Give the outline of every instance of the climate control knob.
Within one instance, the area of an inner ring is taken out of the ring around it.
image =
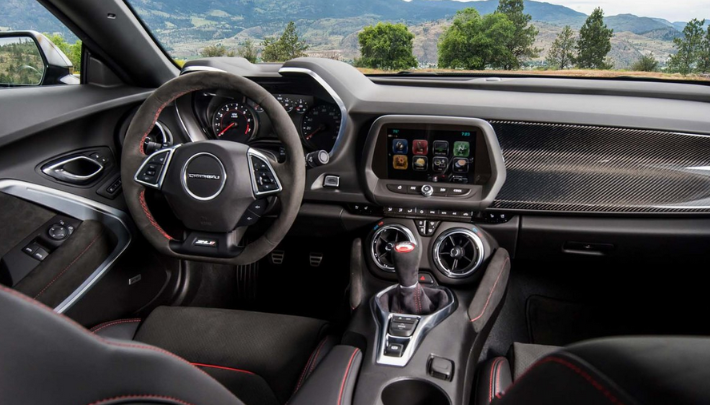
[[[433,195],[434,188],[430,185],[423,185],[421,188],[421,194],[425,197],[429,197]]]

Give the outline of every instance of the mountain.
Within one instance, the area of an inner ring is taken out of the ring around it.
[[[406,23],[415,34],[415,54],[422,64],[436,63],[437,57],[436,46],[438,37],[458,10],[474,6],[482,15],[494,12],[498,5],[498,0],[463,2],[447,0],[203,0],[127,0],[173,56],[181,58],[195,57],[208,44],[220,43],[233,49],[247,38],[260,42],[266,37],[278,34],[288,21],[295,21],[302,37],[308,41],[311,53],[329,55],[334,53],[347,60],[358,56],[357,32],[365,26],[385,21]],[[652,53],[663,62],[673,50],[671,41],[680,35],[685,23],[672,22],[659,18],[641,17],[629,14],[605,17],[606,24],[614,30],[612,55],[616,67],[626,67],[643,54]],[[525,0],[525,12],[530,14],[534,24],[541,30],[537,42],[544,55],[557,34],[565,24],[579,30],[587,16],[570,8],[543,2]],[[24,0],[4,0],[3,12],[0,16],[0,30],[17,29],[33,29],[44,32],[59,32],[67,36],[69,32],[55,21],[53,17],[36,2]]]

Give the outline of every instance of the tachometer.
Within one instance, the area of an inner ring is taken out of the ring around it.
[[[213,130],[217,139],[221,139],[244,143],[250,140],[255,132],[257,123],[251,111],[245,104],[234,102],[223,105],[214,115],[213,122]]]
[[[306,144],[317,150],[323,150],[330,151],[333,147],[339,133],[342,118],[340,109],[336,106],[331,104],[322,104],[311,109],[305,114],[302,125],[302,136]]]

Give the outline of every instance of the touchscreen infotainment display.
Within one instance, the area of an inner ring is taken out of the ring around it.
[[[392,127],[387,129],[388,173],[388,179],[422,181],[444,183],[466,183],[473,182],[476,135],[474,131],[433,130],[409,129]]]

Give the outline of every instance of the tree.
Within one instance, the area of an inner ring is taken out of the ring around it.
[[[69,44],[64,38],[61,34],[51,34],[45,33],[44,35],[67,56],[73,66],[75,71],[79,71],[81,67],[82,44],[81,40],[77,40],[74,44]]]
[[[232,57],[236,55],[233,50],[229,50],[221,44],[217,44],[215,45],[211,45],[204,48],[200,51],[201,56],[206,57],[220,57],[225,56]]]
[[[554,41],[547,55],[546,62],[550,67],[563,70],[573,66],[575,62],[575,54],[576,42],[575,33],[568,24],[557,37]]]
[[[635,71],[648,72],[653,72],[657,70],[658,66],[658,62],[652,53],[649,55],[642,55],[641,58],[632,64],[631,70]]]
[[[252,63],[256,63],[257,59],[257,55],[258,51],[255,45],[251,39],[247,39],[238,47],[237,54]]]
[[[502,68],[511,64],[514,57],[507,45],[514,35],[515,27],[505,14],[501,13],[489,14],[483,17],[473,8],[466,8],[457,12],[453,20],[452,25],[445,29],[439,40],[438,49],[439,57],[438,61],[439,67],[444,68],[475,70],[481,70],[487,68]]]
[[[418,63],[413,54],[413,45],[414,35],[410,32],[404,24],[396,24],[379,22],[376,26],[366,26],[358,35],[361,57],[355,61],[355,66],[387,70],[404,70],[418,66]]]
[[[496,12],[506,15],[515,27],[514,35],[511,39],[507,41],[506,46],[513,57],[502,67],[507,70],[519,69],[526,60],[537,57],[540,50],[532,46],[539,31],[534,25],[528,25],[532,18],[530,14],[524,14],[524,5],[523,0],[500,0]]]
[[[282,34],[278,39],[274,38],[264,38],[263,44],[262,59],[267,62],[282,62],[299,57],[306,56],[305,52],[309,47],[304,40],[300,39],[293,21],[290,21]]]
[[[707,29],[706,34],[701,46],[700,55],[698,63],[698,70],[702,73],[706,73],[710,72],[710,25]]]
[[[703,67],[699,66],[703,55],[703,45],[704,39],[710,42],[710,38],[704,38],[704,32],[703,27],[705,20],[692,19],[685,27],[683,31],[683,37],[676,38],[673,40],[677,53],[670,58],[668,65],[668,69],[673,72],[677,72],[686,75],[695,71]],[[708,30],[708,36],[710,36],[710,27]]]
[[[586,69],[610,69],[612,65],[606,62],[606,57],[611,49],[611,39],[613,35],[613,29],[609,29],[604,22],[604,11],[600,8],[596,8],[586,20],[580,30],[580,34],[577,46],[578,53],[577,60],[578,67]]]

